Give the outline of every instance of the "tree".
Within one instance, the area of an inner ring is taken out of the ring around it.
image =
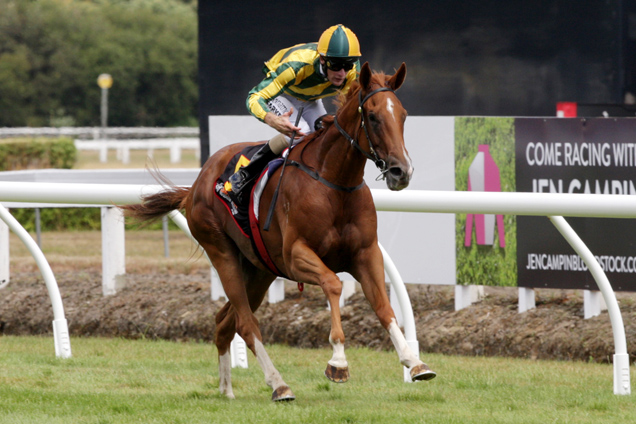
[[[42,126],[61,121],[78,125],[100,125],[100,90],[96,83],[98,74],[108,73],[113,76],[114,84],[109,93],[109,126],[155,125],[159,126],[197,125],[197,20],[195,3],[172,0],[65,0],[0,0],[0,78],[0,126]]]

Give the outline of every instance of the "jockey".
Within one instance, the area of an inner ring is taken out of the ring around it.
[[[229,178],[231,189],[228,193],[236,203],[242,204],[243,196],[241,191],[253,181],[265,164],[279,156],[285,148],[289,147],[289,140],[294,131],[296,137],[302,137],[313,132],[320,127],[321,119],[327,113],[322,101],[323,98],[347,92],[360,70],[360,47],[356,35],[348,28],[342,25],[335,25],[324,31],[317,43],[300,44],[281,50],[265,63],[263,70],[266,76],[263,81],[251,90],[246,101],[247,107],[250,113],[282,134],[276,135],[255,154],[248,165],[241,168]],[[304,108],[298,127],[294,125],[300,107]]]

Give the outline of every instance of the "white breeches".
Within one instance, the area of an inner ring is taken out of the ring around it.
[[[285,94],[283,94],[267,102],[268,106],[272,112],[279,116],[287,112],[293,107],[293,112],[289,119],[292,124],[295,124],[300,108],[304,108],[298,125],[303,133],[308,134],[315,132],[315,124],[316,120],[327,113],[322,101],[322,99],[306,102]],[[298,143],[301,139],[294,139],[294,144]]]

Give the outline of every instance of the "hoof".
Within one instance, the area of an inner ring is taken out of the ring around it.
[[[328,364],[325,372],[325,376],[330,380],[337,383],[343,383],[349,380],[349,372],[348,367],[341,367],[343,368],[333,366]]]
[[[274,391],[272,395],[272,401],[277,402],[291,401],[295,400],[295,396],[291,390],[288,386],[284,385],[279,387],[275,390]]]
[[[227,399],[234,400],[235,398],[234,394],[231,392],[228,393],[222,392],[221,393],[226,396]]]
[[[426,364],[415,365],[410,371],[410,374],[412,381],[425,381],[430,380],[436,377],[436,373],[429,368]]]

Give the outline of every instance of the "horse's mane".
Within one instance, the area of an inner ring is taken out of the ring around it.
[[[356,79],[352,84],[348,92],[339,94],[334,102],[336,105],[338,110],[352,98],[357,95],[361,88],[360,81]],[[390,77],[383,72],[372,72],[371,76],[370,83],[371,84],[375,83],[381,86],[384,86]]]
[[[340,92],[340,93],[333,102],[336,106],[336,115],[340,109],[352,99],[356,98],[361,89],[361,85],[357,79],[352,84],[350,88],[346,93]],[[309,142],[320,136],[325,131],[333,124],[335,115],[329,114],[322,119],[323,125],[322,129],[318,130],[306,137],[307,142]],[[386,82],[390,77],[383,72],[373,72],[371,76],[371,84],[375,83],[381,86],[384,86]]]

